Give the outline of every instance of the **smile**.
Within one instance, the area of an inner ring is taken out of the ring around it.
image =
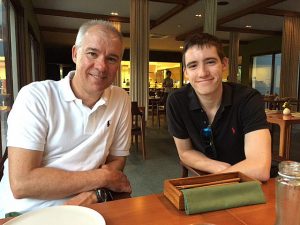
[[[88,74],[97,79],[104,79],[107,77],[105,75],[101,74]]]

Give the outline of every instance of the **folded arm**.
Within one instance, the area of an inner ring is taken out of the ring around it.
[[[271,141],[270,134],[268,129],[262,129],[245,134],[245,153],[246,159],[234,165],[211,159],[207,157],[202,153],[193,149],[190,139],[179,139],[174,137],[175,142],[179,155],[180,159],[186,164],[196,169],[207,172],[212,173],[219,173],[224,172],[239,171],[251,177],[255,178],[259,180],[264,181],[269,179],[270,168],[271,164]]]
[[[271,156],[271,140],[270,133],[268,129],[263,129],[259,130],[253,131],[245,135],[245,153],[246,159],[224,170],[223,172],[237,171],[241,171],[249,176],[257,179],[262,181],[266,181],[270,178]]]
[[[106,167],[87,171],[68,171],[55,168],[45,167],[42,166],[43,151],[35,151],[19,148],[9,147],[9,176],[11,188],[15,198],[25,198],[48,199],[58,199],[67,197],[76,194],[93,190],[97,188],[102,187],[118,192],[131,192],[130,184],[126,176],[119,169],[124,167],[125,160],[123,156],[118,160],[111,160]]]
[[[212,173],[217,173],[222,171],[231,166],[230,165],[230,164],[215,160],[209,158],[199,151],[193,149],[193,147],[190,139],[179,139],[175,137],[174,138],[174,139],[180,159],[183,162],[191,167],[205,172]]]

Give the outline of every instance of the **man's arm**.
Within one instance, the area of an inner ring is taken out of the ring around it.
[[[175,137],[174,138],[174,139],[180,159],[181,161],[190,166],[193,168],[206,172],[211,173],[217,173],[222,171],[230,167],[230,164],[215,160],[209,158],[202,153],[196,150],[194,150],[190,139],[179,139]]]
[[[83,192],[73,197],[67,201],[66,200],[65,204],[70,205],[78,205],[85,206],[90,204],[97,203],[97,198],[95,194],[95,191],[90,191],[86,192]],[[106,163],[100,167],[102,168],[106,168],[114,170],[118,170],[123,171],[126,161],[126,157],[115,156],[109,155],[107,158]]]
[[[47,167],[43,167],[42,163],[43,151],[37,151],[27,150],[21,148],[9,147],[9,176],[11,188],[15,198],[26,198],[49,199],[59,199],[83,192],[93,190],[100,187],[104,187],[117,192],[131,192],[130,184],[126,176],[120,170],[113,169],[108,166],[102,168],[86,171],[74,172],[76,171],[67,171],[59,169]],[[117,163],[113,160],[112,162],[116,168],[121,168],[123,163]]]
[[[245,153],[246,159],[226,169],[221,172],[239,171],[249,176],[257,179],[262,181],[266,181],[270,178],[271,156],[271,140],[270,133],[268,129],[263,129],[250,132],[245,135]]]
[[[126,157],[124,156],[125,157],[118,156],[108,155],[108,156],[105,163],[101,168],[106,168],[104,167],[110,168],[116,170],[123,171],[123,170],[125,166],[126,161]]]
[[[270,134],[268,129],[261,129],[263,130],[258,130],[245,134],[245,153],[246,159],[236,164],[231,166],[230,164],[215,160],[209,158],[200,152],[193,149],[190,139],[179,139],[174,137],[175,142],[179,155],[180,159],[186,164],[196,169],[207,172],[212,173],[228,172],[235,171],[239,171],[249,176],[257,179],[263,181],[268,180],[269,178],[271,162],[271,141]]]

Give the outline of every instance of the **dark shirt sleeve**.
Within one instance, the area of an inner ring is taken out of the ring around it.
[[[175,137],[180,139],[184,139],[189,138],[189,136],[184,123],[182,115],[187,114],[182,110],[183,108],[181,107],[187,107],[183,105],[182,105],[181,101],[178,100],[174,94],[170,94],[167,100],[166,110],[167,114],[168,130],[171,135]]]
[[[242,105],[240,114],[241,118],[241,121],[243,125],[243,130],[244,134],[257,130],[262,129],[268,128],[268,124],[266,119],[266,115],[264,109],[264,104],[263,99],[261,95],[258,91],[254,90],[248,95],[247,95]]]

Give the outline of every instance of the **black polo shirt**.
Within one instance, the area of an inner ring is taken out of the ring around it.
[[[182,88],[173,92],[169,97],[167,103],[167,110],[168,128],[171,135],[177,138],[182,139],[190,138],[194,149],[202,152],[208,156],[232,165],[245,159],[244,144],[244,137],[246,133],[261,129],[268,128],[264,106],[263,99],[259,92],[254,89],[239,84],[227,82],[223,84],[223,91],[221,104],[211,125],[209,125],[208,118],[200,103],[192,86],[189,84]],[[207,151],[207,140],[203,136],[203,129],[208,127],[208,124],[211,128],[212,132],[212,140],[216,153],[216,157],[212,157]]]

